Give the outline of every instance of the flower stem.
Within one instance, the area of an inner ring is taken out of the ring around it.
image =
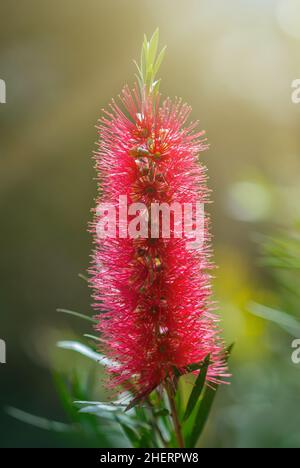
[[[169,381],[166,381],[165,386],[170,406],[171,412],[171,416],[173,421],[175,432],[175,433],[179,448],[184,448],[184,441],[182,433],[181,426],[178,415],[174,397],[174,392],[172,386]]]
[[[167,448],[168,446],[168,444],[164,437],[160,428],[156,420],[154,413],[154,407],[149,397],[146,400],[150,410],[153,428],[157,433],[162,442],[164,447]]]

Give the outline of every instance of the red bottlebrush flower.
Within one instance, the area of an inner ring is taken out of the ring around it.
[[[204,223],[204,244],[196,249],[189,249],[186,235],[176,239],[174,234],[175,223],[171,221],[170,238],[163,238],[160,229],[158,238],[142,237],[135,239],[118,235],[99,239],[96,234],[96,226],[100,217],[96,214],[93,226],[95,237],[91,284],[94,290],[95,310],[99,310],[97,330],[101,332],[107,356],[117,363],[115,367],[109,369],[113,385],[132,383],[137,395],[145,395],[168,378],[172,379],[175,368],[183,372],[186,366],[200,362],[210,353],[210,363],[207,380],[214,383],[226,374],[223,346],[218,337],[218,320],[212,311],[210,273],[212,267],[208,218]],[[112,100],[111,109],[101,120],[98,128],[100,137],[99,148],[95,156],[100,192],[99,202],[111,204],[117,208],[120,195],[127,196],[128,204],[141,201],[150,211],[153,202],[188,204],[206,203],[208,197],[205,169],[198,162],[198,153],[208,148],[203,132],[195,133],[195,124],[186,124],[191,108],[179,100],[173,103],[168,99],[162,102],[152,75],[149,80],[143,78],[147,69],[147,50],[143,69],[140,69],[140,90],[137,85],[132,92],[125,86],[120,97],[123,110]],[[133,218],[127,214],[127,223]]]

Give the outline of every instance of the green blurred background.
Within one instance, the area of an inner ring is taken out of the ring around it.
[[[62,422],[67,420],[53,382],[52,369],[58,367],[69,374],[86,362],[70,352],[56,349],[56,340],[79,335],[89,328],[78,320],[56,313],[57,306],[91,314],[87,284],[77,277],[88,267],[91,242],[87,227],[96,192],[91,156],[96,138],[95,123],[112,96],[116,96],[126,82],[132,84],[135,71],[132,60],[138,56],[144,32],[150,34],[159,26],[162,45],[167,44],[167,53],[161,71],[163,95],[180,96],[194,107],[192,117],[206,130],[212,149],[200,157],[208,167],[214,203],[211,208],[217,269],[215,287],[227,342],[237,342],[231,363],[233,376],[231,385],[221,389],[202,444],[213,447],[300,447],[300,366],[291,362],[292,334],[250,313],[251,302],[258,302],[299,318],[298,268],[288,269],[283,279],[269,262],[261,262],[265,241],[260,235],[276,236],[281,229],[296,230],[300,214],[300,140],[299,133],[300,107],[291,102],[291,82],[300,76],[300,0],[106,0],[0,0],[0,76],[7,84],[7,104],[0,105],[1,225],[1,254],[0,337],[7,342],[7,364],[0,366],[0,447],[94,445],[88,441],[36,428],[13,419],[6,412],[7,405]],[[105,429],[98,440],[98,446],[127,445],[122,438],[105,439]],[[100,374],[96,385],[98,396],[103,394]]]

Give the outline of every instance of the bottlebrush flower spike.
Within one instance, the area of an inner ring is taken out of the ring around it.
[[[204,245],[193,250],[188,248],[187,235],[175,239],[175,220],[171,222],[171,238],[163,238],[159,229],[159,238],[152,238],[147,226],[147,236],[135,239],[121,235],[120,226],[114,236],[99,239],[97,235],[97,224],[102,216],[96,213],[92,227],[95,245],[91,270],[91,282],[94,292],[94,308],[101,311],[97,316],[98,323],[97,328],[103,339],[106,355],[118,364],[108,370],[112,378],[110,382],[112,386],[125,385],[135,389],[136,395],[145,396],[159,385],[174,378],[177,369],[183,374],[187,365],[200,362],[209,354],[211,361],[207,375],[207,381],[216,382],[226,374],[223,345],[218,336],[218,319],[212,312],[210,274],[212,267],[208,218],[204,223]],[[189,203],[195,206],[208,200],[205,168],[198,163],[199,152],[206,150],[208,146],[203,132],[195,133],[195,123],[186,124],[191,108],[177,99],[173,104],[169,98],[162,102],[158,91],[159,83],[156,77],[165,49],[157,56],[158,32],[155,32],[150,41],[144,40],[140,65],[138,69],[138,83],[132,91],[125,85],[120,97],[122,109],[113,101],[108,112],[99,121],[99,149],[95,155],[100,195],[98,203],[109,203],[117,207],[120,195],[127,197],[128,203],[141,202],[151,211],[151,203]],[[132,216],[126,214],[126,222],[130,223]]]

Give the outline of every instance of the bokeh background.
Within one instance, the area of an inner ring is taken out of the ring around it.
[[[162,45],[167,44],[167,54],[161,70],[161,92],[172,97],[179,96],[193,105],[193,115],[207,131],[212,149],[200,157],[208,167],[213,204],[210,208],[213,224],[216,271],[215,289],[227,341],[237,343],[231,360],[232,384],[221,389],[202,444],[213,447],[300,447],[300,366],[291,362],[291,343],[297,332],[296,327],[281,327],[251,313],[267,311],[256,302],[280,313],[277,323],[298,319],[300,251],[298,243],[300,211],[300,107],[291,102],[291,82],[300,76],[300,0],[294,0],[96,0],[0,0],[0,76],[7,84],[7,103],[0,106],[0,166],[1,252],[0,337],[7,342],[7,365],[0,365],[0,447],[93,445],[94,441],[28,425],[10,416],[6,407],[14,407],[35,415],[63,422],[68,420],[55,387],[53,370],[58,368],[65,373],[81,372],[87,362],[70,351],[56,349],[56,340],[78,336],[89,331],[88,324],[56,312],[58,306],[91,314],[89,292],[85,281],[78,277],[88,267],[91,242],[87,227],[96,192],[91,156],[96,138],[95,123],[112,96],[116,96],[125,83],[133,83],[135,70],[131,59],[138,57],[144,32],[149,35],[159,26]],[[97,441],[98,446],[127,445],[121,435],[108,440],[104,428]],[[96,384],[99,400],[103,392],[99,373]],[[281,238],[277,249],[268,238]]]

